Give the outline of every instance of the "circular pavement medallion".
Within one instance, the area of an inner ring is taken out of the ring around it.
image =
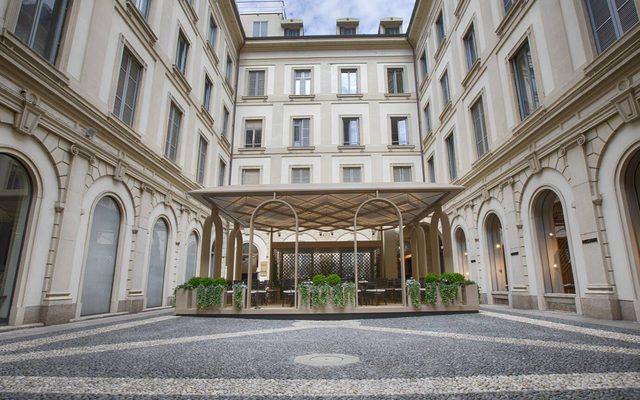
[[[360,362],[359,357],[350,355],[342,354],[307,354],[309,355],[298,356],[294,358],[294,362],[297,363],[306,365],[319,367],[330,366],[342,366]]]

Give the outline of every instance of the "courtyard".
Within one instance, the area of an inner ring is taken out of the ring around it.
[[[438,315],[398,318],[324,321],[189,317],[178,317],[169,309],[0,333],[0,399],[86,399],[269,398],[280,396],[299,398],[461,398],[640,398],[640,327],[636,322],[600,321],[560,312],[523,312],[497,306],[483,306],[479,314]]]

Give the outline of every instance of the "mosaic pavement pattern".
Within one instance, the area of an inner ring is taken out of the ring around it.
[[[177,317],[162,311],[0,334],[0,399],[178,399],[359,398],[394,399],[453,398],[466,399],[561,398],[605,398],[640,399],[640,329],[628,329],[570,321],[552,317],[529,317],[507,312],[484,311],[478,314],[341,321],[302,321]]]

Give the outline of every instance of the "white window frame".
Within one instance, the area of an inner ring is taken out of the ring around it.
[[[293,74],[293,91],[294,95],[312,95],[312,68],[295,68]],[[308,73],[308,79],[303,75],[304,71]],[[301,74],[299,80],[298,78],[299,74]]]
[[[387,93],[392,94],[401,94],[405,93],[404,67],[387,67],[386,69]]]
[[[353,115],[346,115],[340,116],[340,120],[341,128],[340,126],[341,134],[341,146],[362,146],[362,140],[361,117]],[[357,139],[357,144],[352,140],[351,125],[350,125],[349,131],[345,132],[345,120],[355,120],[357,125],[356,124],[357,133],[356,131]],[[349,134],[348,139],[346,134]]]
[[[364,169],[362,165],[358,164],[359,165],[349,164],[344,164],[340,166],[340,178],[342,183],[362,183],[364,180]],[[349,181],[345,180],[345,171],[347,170],[357,170],[359,171],[360,179],[356,182]]]
[[[411,140],[410,140],[409,117],[406,115],[390,115],[389,117],[391,140],[391,145],[396,146],[403,146],[410,145]],[[404,141],[401,140],[400,135],[399,125],[397,123],[402,120],[404,120],[405,128],[405,136]],[[396,139],[394,144],[394,121],[396,124]]]
[[[290,180],[291,184],[308,184],[312,183],[312,169],[310,166],[304,165],[296,165],[290,167]],[[305,171],[309,172],[308,173],[308,181],[306,182],[295,182],[294,179],[294,170]]]
[[[296,116],[292,118],[291,129],[291,142],[292,147],[310,147],[312,142],[311,143],[312,118],[309,116]],[[307,121],[308,127],[307,125],[306,145],[305,143],[304,126],[301,127],[300,139],[296,141],[296,121]]]
[[[253,21],[253,37],[267,37],[268,35],[268,21],[262,20],[264,21]],[[256,30],[257,27],[257,32]]]
[[[208,149],[209,143],[207,139],[200,132],[198,142],[198,154],[196,166],[196,181],[201,184],[203,184],[206,176],[206,168],[208,153]],[[204,155],[203,152],[203,144],[204,146]]]
[[[265,97],[267,73],[265,69],[251,69],[247,71],[247,96],[252,97]],[[252,85],[252,78],[255,74],[255,83],[256,84]],[[260,74],[262,74],[262,82],[260,85]]]
[[[359,69],[356,67],[340,67],[338,80],[339,92],[341,94],[352,95],[359,94],[360,90],[359,77]],[[346,91],[342,90],[344,89],[342,84],[343,80],[343,74],[349,74],[347,78],[348,86],[348,90]],[[356,91],[352,91],[352,87],[354,87]],[[351,74],[355,74],[356,75],[352,78]],[[353,79],[356,82],[352,82]]]
[[[264,147],[264,119],[258,118],[248,118],[244,120],[243,127],[243,148],[251,149],[252,148],[260,148]],[[260,122],[259,130],[254,128],[251,132],[252,137],[251,143],[247,139],[247,135],[249,131],[248,124]],[[260,141],[256,141],[257,137],[259,137]]]

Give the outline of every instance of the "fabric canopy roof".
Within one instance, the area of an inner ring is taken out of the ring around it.
[[[419,221],[430,214],[438,204],[442,204],[464,189],[460,186],[424,183],[368,183],[366,184],[338,184],[320,185],[316,184],[272,185],[240,185],[203,189],[190,192],[191,195],[210,207],[216,207],[222,215],[244,227],[249,226],[252,213],[259,205],[268,200],[275,199],[282,200],[291,205],[298,215],[300,231],[315,230],[330,231],[340,229],[352,229],[356,211],[365,201],[376,197],[389,200],[399,208],[405,225]],[[286,205],[279,203],[271,203],[265,205],[257,214],[254,221],[256,229],[294,230],[295,220],[291,211]],[[358,216],[358,228],[388,227],[397,226],[398,222],[395,209],[386,202],[370,202],[362,208]]]

